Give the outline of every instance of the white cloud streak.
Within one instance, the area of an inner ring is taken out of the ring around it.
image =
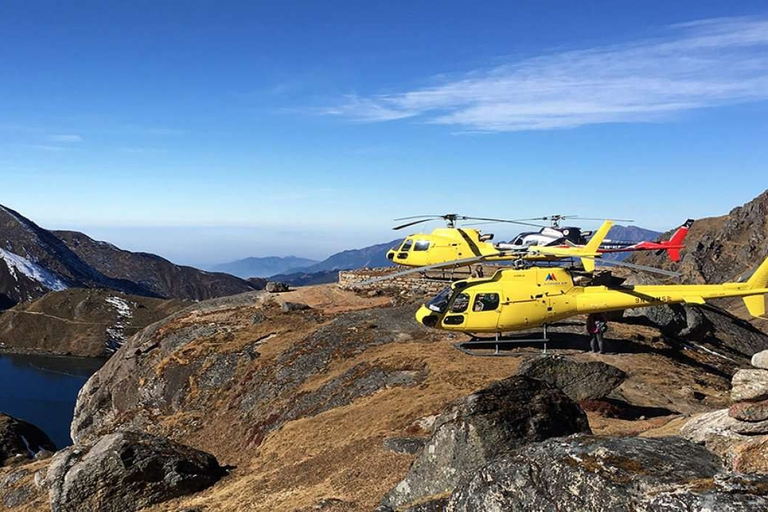
[[[662,121],[687,110],[768,99],[768,20],[749,18],[721,18],[668,26],[666,37],[639,41],[634,43],[549,54],[487,69],[468,72],[428,87],[396,93],[368,96],[347,96],[339,105],[323,110],[325,114],[343,116],[357,121],[376,122],[411,118],[425,123],[455,126],[464,131],[495,132],[567,128],[599,123]]]
[[[79,135],[75,134],[58,134],[56,135],[52,135],[48,137],[48,141],[49,140],[53,142],[74,143],[83,142],[83,137]]]

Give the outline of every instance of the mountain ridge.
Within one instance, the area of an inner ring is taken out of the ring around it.
[[[101,242],[75,231],[54,231],[46,230],[13,209],[0,205],[0,311],[22,302],[30,302],[52,291],[60,291],[70,288],[101,288],[129,294],[147,297],[201,300],[226,295],[251,291],[255,288],[242,279],[227,274],[207,272],[190,267],[180,266],[154,254],[125,251],[108,242]]]

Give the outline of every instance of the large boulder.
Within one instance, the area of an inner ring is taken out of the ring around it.
[[[44,484],[49,491],[52,512],[72,512],[86,510],[115,511],[131,511],[205,489],[220,479],[226,472],[212,455],[150,434],[130,432],[121,432],[107,435],[90,447],[73,446],[59,452],[52,459]]]
[[[751,365],[757,368],[768,369],[768,350],[764,350],[757,353],[752,356],[751,361]]]
[[[40,453],[45,452],[55,451],[56,447],[48,436],[36,426],[0,412],[0,466],[13,462],[30,460]]]
[[[572,399],[578,402],[585,400],[604,398],[624,381],[626,374],[618,368],[599,361],[589,362],[577,362],[563,357],[553,356],[541,356],[528,361],[521,365],[517,374],[545,381],[560,389]]]
[[[666,335],[677,336],[684,330],[689,329],[688,322],[688,314],[684,306],[674,305],[665,305],[652,307],[627,309],[623,313],[623,318],[633,322],[639,323],[656,327]],[[691,320],[695,319],[692,315]]]
[[[512,376],[456,402],[435,421],[431,437],[412,465],[405,479],[385,495],[381,505],[394,509],[425,500],[429,496],[452,492],[462,476],[477,471],[501,454],[526,444],[554,437],[590,432],[586,415],[577,404],[561,391],[545,382],[522,376]]]
[[[651,439],[638,437],[604,438],[588,436],[575,436],[565,439],[553,439],[524,447],[477,470],[454,491],[445,510],[469,512],[512,510],[545,511],[573,510],[586,511],[693,511],[714,510],[721,511],[764,510],[768,505],[765,485],[768,481],[749,482],[751,488],[745,489],[731,482],[722,482],[718,475],[722,469],[719,458],[702,447],[676,437]]]

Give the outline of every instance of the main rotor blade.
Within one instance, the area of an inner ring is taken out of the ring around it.
[[[570,216],[570,218],[578,218],[578,220],[603,221],[606,219],[596,218],[590,218],[575,216]],[[613,221],[618,222],[622,222],[631,223],[635,222],[634,220],[624,219],[612,219]]]
[[[394,227],[393,230],[398,230],[407,227],[426,222],[428,222],[436,220],[437,219],[421,219],[423,220],[419,220],[410,222]]]
[[[446,215],[416,215],[418,216],[413,216],[397,218],[393,219],[395,221],[408,220],[412,219],[433,218],[442,218]]]
[[[425,266],[413,268],[397,272],[374,278],[358,283],[360,286],[364,286],[374,283],[419,272],[424,272],[428,270],[441,269],[453,267],[465,266],[477,262],[485,260],[488,256],[478,256],[474,257]]]
[[[491,222],[496,223],[494,222],[505,223],[509,223],[521,225],[531,226],[539,228],[546,227],[540,225],[522,221],[520,220],[516,220],[498,219],[490,218],[468,217],[464,217],[465,220],[475,220]]]

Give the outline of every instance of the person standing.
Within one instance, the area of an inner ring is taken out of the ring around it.
[[[603,354],[604,352],[604,342],[603,335],[607,329],[607,316],[603,313],[598,313],[594,314],[589,314],[587,320],[587,330],[590,336],[590,344],[591,352]]]

